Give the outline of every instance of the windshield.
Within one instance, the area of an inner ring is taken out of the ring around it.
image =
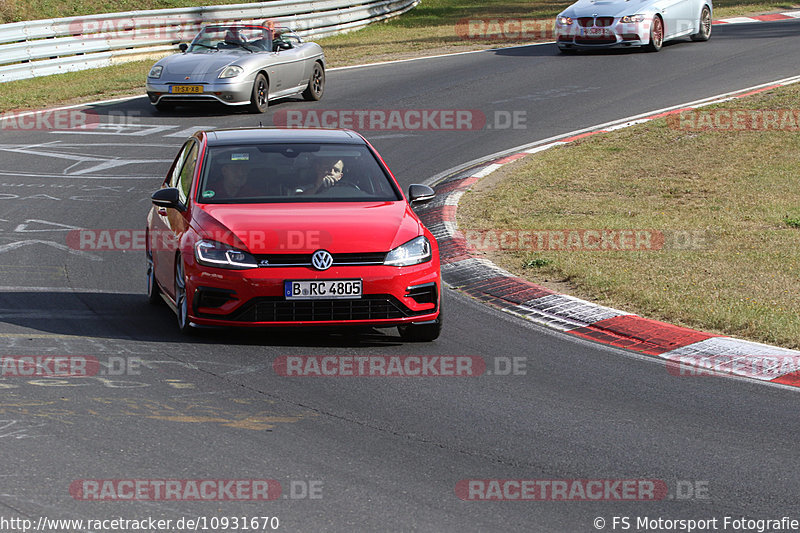
[[[313,202],[398,201],[403,197],[367,146],[336,144],[252,144],[232,146],[211,146],[207,151],[197,200],[202,203],[268,203]]]
[[[259,26],[211,26],[203,29],[192,42],[189,52],[207,52],[221,50],[238,50],[254,52],[263,51],[272,51],[272,37],[270,29]]]

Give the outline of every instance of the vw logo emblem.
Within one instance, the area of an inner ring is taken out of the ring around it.
[[[314,252],[311,259],[312,261],[312,265],[318,270],[326,270],[332,266],[333,262],[332,255],[328,251],[324,250],[319,250]]]

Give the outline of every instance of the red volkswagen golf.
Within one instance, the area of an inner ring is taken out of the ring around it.
[[[432,200],[434,191],[425,185],[410,185],[407,202],[391,172],[371,145],[361,135],[348,130],[256,129],[198,131],[182,146],[161,188],[152,195],[153,206],[147,217],[147,266],[148,296],[151,303],[166,301],[176,313],[180,331],[189,332],[193,326],[323,326],[352,325],[378,327],[397,326],[403,340],[428,341],[438,338],[441,328],[441,274],[436,240],[411,209],[411,204]]]

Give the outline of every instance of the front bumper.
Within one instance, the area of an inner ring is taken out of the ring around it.
[[[228,105],[242,105],[249,104],[252,92],[254,79],[238,79],[216,80],[212,82],[196,82],[180,80],[165,80],[148,78],[146,86],[147,95],[152,104],[169,103],[178,105],[199,102],[218,102]],[[202,86],[202,93],[174,93],[172,88],[182,86]]]
[[[231,270],[205,267],[195,264],[192,270],[187,264],[187,293],[191,321],[197,325],[258,327],[269,326],[313,326],[352,325],[383,327],[431,321],[438,317],[441,294],[441,280],[438,263],[430,262],[407,267],[376,266],[335,266],[323,272],[304,267],[272,267],[243,270]],[[284,295],[284,280],[362,279],[362,297],[357,299],[287,300]]]
[[[580,26],[576,18],[570,26],[555,26],[555,36],[558,47],[562,49],[579,49],[640,47],[650,44],[650,20],[646,20],[636,23],[622,23],[619,18],[615,18],[612,24],[605,26]]]

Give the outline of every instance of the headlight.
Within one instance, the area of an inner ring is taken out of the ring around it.
[[[243,67],[232,65],[227,67],[220,73],[219,78],[223,79],[235,77],[239,75],[243,72]]]
[[[558,16],[556,20],[558,26],[567,26],[572,24],[573,20],[572,18],[564,16]]]
[[[425,262],[430,260],[432,256],[431,244],[426,237],[420,236],[390,251],[387,255],[383,264],[393,266],[409,266]]]
[[[195,256],[198,263],[207,266],[232,269],[241,269],[258,268],[257,260],[249,253],[216,241],[202,240],[195,244]]]
[[[620,22],[625,23],[637,23],[642,22],[645,20],[645,16],[640,14],[624,16],[620,19]]]
[[[160,78],[162,74],[163,69],[163,65],[154,65],[150,70],[148,74],[149,79],[150,78]]]

